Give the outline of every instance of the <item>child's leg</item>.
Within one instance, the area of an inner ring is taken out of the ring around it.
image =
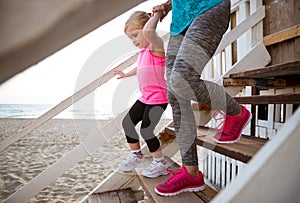
[[[140,143],[138,142],[136,143],[128,143],[130,148],[132,151],[135,150],[139,150],[140,148]]]
[[[129,146],[132,150],[136,150],[140,149],[139,138],[139,136],[137,132],[136,131],[135,127],[143,118],[145,107],[140,101],[136,101],[122,121],[122,125],[125,133],[126,139],[129,145]]]
[[[160,147],[160,143],[158,139],[154,134],[154,130],[160,120],[161,117],[163,113],[167,107],[167,104],[159,104],[157,105],[146,105],[141,125],[141,130],[140,128],[141,135],[147,144],[148,147],[151,154],[154,158],[157,158],[162,157],[161,149]]]
[[[120,169],[124,171],[131,171],[137,167],[142,166],[143,166],[144,162],[144,157],[140,149],[139,136],[135,129],[135,127],[139,121],[141,121],[143,116],[144,108],[140,101],[137,101],[130,109],[128,113],[124,118],[122,123],[126,138],[127,141],[131,150],[131,153],[127,159],[119,164],[119,169]]]
[[[143,175],[149,178],[154,178],[162,175],[166,175],[167,174],[166,170],[170,165],[166,159],[165,160],[162,151],[160,147],[160,143],[158,139],[154,134],[154,130],[158,123],[164,111],[167,107],[167,104],[162,104],[160,105],[148,105],[146,106],[141,126],[141,134],[145,141],[153,158],[153,160],[151,164],[145,169],[142,172]]]

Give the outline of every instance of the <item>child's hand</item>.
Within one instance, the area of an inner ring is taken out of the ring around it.
[[[119,75],[120,76],[116,79],[121,79],[126,77],[126,74],[124,73],[122,72],[124,71],[116,70],[114,72],[115,75]]]
[[[167,2],[157,6],[154,6],[152,9],[152,15],[153,17],[154,13],[160,12],[161,13],[160,17],[160,21],[162,21],[164,18],[172,8],[171,0],[168,0]]]

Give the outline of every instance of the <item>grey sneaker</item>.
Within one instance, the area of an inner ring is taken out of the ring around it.
[[[162,175],[167,175],[168,173],[166,171],[170,165],[170,163],[165,159],[164,159],[160,161],[153,160],[149,166],[145,169],[142,171],[142,175],[149,178],[154,178],[158,177]]]
[[[127,159],[119,164],[119,166],[118,166],[120,170],[127,172],[134,170],[136,168],[140,167],[144,167],[145,165],[145,160],[143,154],[133,153],[131,153]]]

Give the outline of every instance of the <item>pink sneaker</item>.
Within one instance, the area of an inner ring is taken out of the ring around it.
[[[213,116],[217,120],[223,119],[223,120],[220,124],[217,129],[217,131],[213,138],[214,141],[218,143],[233,143],[239,140],[240,139],[243,128],[248,124],[251,119],[252,116],[250,112],[242,105],[241,106],[242,110],[242,114],[240,116],[236,116],[226,115],[225,113],[221,112],[215,112],[218,113]],[[222,118],[217,118],[215,117],[219,114],[223,115],[222,116]]]
[[[186,169],[182,166],[178,171],[168,170],[166,171],[169,173],[173,174],[173,176],[169,178],[166,182],[158,184],[155,187],[155,192],[160,195],[165,196],[172,196],[177,195],[183,192],[196,192],[201,191],[205,189],[205,184],[204,180],[203,175],[199,170],[199,174],[200,173],[198,177],[194,177],[188,173]]]

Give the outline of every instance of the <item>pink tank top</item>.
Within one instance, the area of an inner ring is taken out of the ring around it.
[[[166,81],[164,77],[165,73],[165,66],[166,56],[154,56],[149,47],[142,50],[139,54],[137,61],[137,76],[140,90],[142,95],[139,99],[142,102],[146,104],[161,104],[168,103],[167,94],[167,88]]]

